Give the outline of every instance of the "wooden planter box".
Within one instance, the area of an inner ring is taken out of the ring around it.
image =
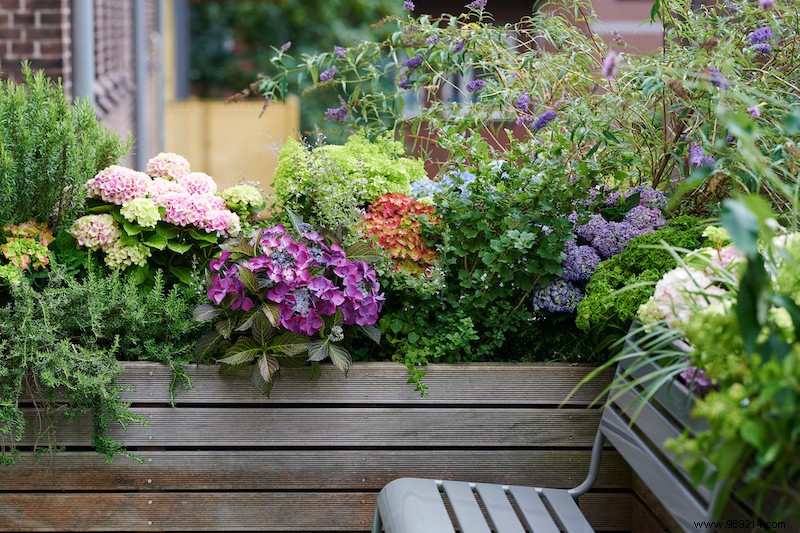
[[[0,531],[369,531],[376,493],[387,482],[402,475],[516,484],[573,487],[584,478],[601,410],[585,408],[610,380],[610,374],[585,386],[560,409],[558,405],[591,367],[550,364],[499,364],[443,365],[430,368],[426,381],[431,396],[422,399],[406,382],[406,368],[396,363],[356,363],[347,378],[327,367],[318,381],[309,381],[307,369],[284,370],[268,400],[250,384],[248,374],[222,378],[215,367],[188,367],[195,389],[178,393],[176,408],[169,405],[170,368],[152,363],[127,363],[119,384],[136,388],[126,395],[136,412],[148,419],[147,427],[134,425],[113,434],[145,462],[118,457],[110,464],[90,448],[91,427],[88,419],[57,424],[57,443],[67,451],[34,458],[35,436],[27,435],[15,466],[0,468]],[[596,530],[630,530],[632,501],[630,468],[609,448],[595,489],[579,501]]]

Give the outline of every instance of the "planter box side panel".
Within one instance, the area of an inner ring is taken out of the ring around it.
[[[248,375],[220,377],[214,368],[187,368],[197,389],[179,393],[175,409],[166,405],[170,371],[156,364],[128,364],[120,384],[137,386],[129,395],[134,411],[148,419],[148,425],[115,430],[113,435],[141,457],[142,463],[120,457],[109,463],[90,449],[89,420],[57,423],[57,440],[67,451],[37,458],[31,451],[36,435],[25,436],[23,452],[14,466],[1,469],[0,531],[369,531],[376,492],[392,479],[407,476],[572,488],[584,479],[601,411],[585,407],[609,381],[610,375],[575,396],[562,410],[556,407],[590,368],[559,365],[496,364],[434,367],[429,372],[430,398],[420,398],[405,382],[405,368],[395,364],[356,364],[346,379],[327,367],[319,381],[309,381],[305,370],[283,372],[271,398],[265,399],[251,386]],[[597,530],[629,530],[631,509],[630,470],[614,450],[606,450],[596,490],[581,498],[580,504]]]

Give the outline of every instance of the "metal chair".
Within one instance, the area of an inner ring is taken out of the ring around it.
[[[390,482],[378,494],[372,533],[452,533],[457,529],[464,533],[478,533],[573,532],[586,533],[594,531],[577,504],[577,499],[591,488],[597,478],[604,443],[608,440],[649,488],[683,531],[700,532],[710,531],[709,527],[697,526],[701,522],[710,520],[714,493],[707,489],[697,489],[690,483],[688,475],[664,446],[665,441],[680,434],[684,427],[697,427],[698,422],[688,417],[692,399],[683,385],[674,383],[662,386],[649,401],[640,389],[627,391],[605,407],[592,450],[588,475],[582,483],[573,489],[559,489],[412,478],[402,478]],[[641,365],[634,373],[641,377],[654,369]],[[617,378],[623,376],[624,366],[617,369]],[[631,413],[636,413],[632,423]]]

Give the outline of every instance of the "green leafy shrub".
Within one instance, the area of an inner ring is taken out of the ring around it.
[[[69,224],[82,210],[85,191],[83,185],[100,170],[115,162],[127,152],[128,144],[121,142],[116,134],[103,127],[96,118],[94,109],[86,100],[69,105],[60,84],[53,84],[41,71],[33,73],[28,64],[23,64],[24,83],[19,85],[9,80],[0,81],[0,197],[4,198],[0,206],[0,227],[30,220],[47,223],[54,229]]]
[[[560,274],[565,241],[571,238],[572,223],[565,216],[572,211],[574,196],[581,189],[569,186],[567,177],[555,171],[548,175],[541,172],[541,163],[519,154],[523,162],[516,164],[483,162],[479,168],[470,167],[470,172],[453,172],[452,184],[444,186],[432,199],[436,205],[435,217],[420,220],[424,235],[438,255],[424,291],[409,291],[404,284],[388,284],[386,306],[379,325],[385,333],[387,354],[406,363],[411,368],[430,363],[534,357],[519,339],[525,335],[548,335],[552,346],[558,345],[533,317],[530,295],[538,282]],[[463,148],[466,153],[478,153],[486,148],[482,141],[474,139]],[[557,357],[551,349],[546,357]],[[510,353],[511,345],[521,350]]]
[[[624,251],[600,263],[588,283],[585,295],[579,304],[575,321],[578,327],[597,341],[605,345],[625,334],[639,307],[653,294],[655,282],[676,266],[675,257],[661,245],[665,242],[672,247],[689,250],[697,249],[703,245],[702,233],[704,228],[702,221],[693,217],[683,216],[670,219],[667,226],[655,232],[635,237]]]
[[[192,359],[195,340],[205,329],[191,320],[192,311],[198,301],[198,294],[177,287],[167,292],[162,276],[157,275],[154,289],[143,293],[133,281],[118,274],[109,275],[91,267],[82,279],[67,275],[57,265],[50,271],[48,283],[40,292],[23,282],[12,286],[12,300],[0,310],[0,434],[7,445],[1,460],[13,460],[15,442],[22,437],[26,424],[20,404],[33,398],[40,403],[46,416],[41,428],[32,428],[48,435],[48,442],[56,442],[47,417],[64,416],[70,419],[85,413],[92,415],[94,430],[92,440],[95,450],[110,457],[130,454],[107,435],[112,425],[143,421],[128,409],[128,404],[120,399],[116,379],[122,368],[117,359],[158,361],[176,364]],[[175,366],[178,377],[182,368]]]
[[[370,142],[361,134],[355,134],[343,145],[323,145],[310,150],[291,138],[284,144],[273,179],[276,199],[274,208],[293,211],[314,227],[331,230],[341,227],[354,227],[363,209],[383,193],[409,193],[410,183],[426,177],[422,160],[403,157],[404,146],[387,135]]]

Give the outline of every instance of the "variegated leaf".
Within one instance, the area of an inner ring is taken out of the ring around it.
[[[209,303],[199,305],[194,309],[192,317],[192,321],[197,322],[205,322],[210,320],[216,317],[221,313],[221,309]]]
[[[317,362],[322,361],[328,357],[329,353],[330,342],[326,340],[325,341],[317,340],[318,341],[313,341],[308,344],[308,352],[309,356],[307,360],[313,362]]]
[[[330,346],[329,355],[333,363],[340,371],[346,375],[352,363],[352,358],[348,351],[340,346],[332,344]]]
[[[290,332],[286,332],[271,339],[264,349],[272,352],[278,352],[290,356],[294,356],[308,351],[309,341],[307,337]]]

